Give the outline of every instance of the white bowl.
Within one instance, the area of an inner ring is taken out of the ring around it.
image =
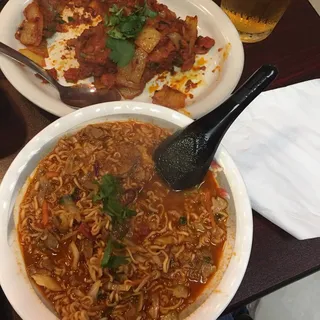
[[[244,62],[244,57],[243,46],[241,42],[237,31],[225,13],[211,0],[160,0],[158,1],[165,4],[183,18],[187,15],[198,15],[199,21],[199,34],[212,37],[217,41],[215,45],[206,56],[207,64],[207,69],[202,80],[203,84],[193,92],[194,98],[188,102],[189,104],[186,109],[190,114],[192,118],[196,118],[208,112],[218,106],[229,96],[236,86],[242,73]],[[28,99],[40,107],[49,112],[58,116],[63,116],[75,110],[60,101],[58,93],[52,86],[43,84],[41,79],[35,77],[32,72],[6,57],[0,54],[0,67],[6,77],[17,90]],[[23,47],[21,43],[15,39],[15,33],[23,18],[23,8],[33,0],[9,0],[3,9],[0,14],[0,40],[14,49],[18,49]],[[135,98],[136,101],[147,102],[151,102],[150,94],[146,88],[141,95]],[[217,66],[221,66],[221,72],[212,72]]]
[[[26,274],[22,257],[19,246],[16,227],[18,219],[18,210],[14,210],[16,203],[22,198],[21,189],[41,159],[50,152],[61,136],[74,131],[90,123],[123,119],[134,119],[153,123],[164,127],[176,129],[187,125],[193,121],[182,114],[166,108],[151,104],[128,101],[100,104],[79,110],[52,123],[33,138],[21,151],[12,163],[1,184],[0,191],[0,282],[3,289],[10,302],[22,319],[27,320],[43,319],[50,320],[57,318],[42,302],[32,287]],[[229,204],[228,235],[224,250],[223,257],[216,275],[199,299],[188,310],[190,320],[212,320],[217,318],[227,306],[236,292],[244,275],[250,255],[252,239],[252,212],[244,183],[238,170],[226,150],[222,146],[217,153],[216,159],[223,168],[224,172],[219,179],[221,185],[228,190],[231,196]]]

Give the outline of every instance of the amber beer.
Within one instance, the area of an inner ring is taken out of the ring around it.
[[[281,18],[290,3],[290,0],[222,0],[221,5],[222,8],[229,17],[237,29],[243,42],[247,42],[251,43],[260,41],[267,38]]]

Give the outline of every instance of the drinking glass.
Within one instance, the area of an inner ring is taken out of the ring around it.
[[[239,32],[242,42],[251,43],[257,42],[263,40],[269,36],[283,15],[289,5],[290,0],[222,0],[221,7],[231,20]]]

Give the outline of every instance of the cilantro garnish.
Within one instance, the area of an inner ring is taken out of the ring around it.
[[[79,196],[80,190],[77,188],[75,188],[71,194],[62,195],[58,201],[58,202],[60,205],[71,204],[69,203],[77,202],[79,200]]]
[[[181,216],[179,219],[179,224],[182,225],[186,225],[187,223],[187,218],[185,216]]]
[[[66,23],[63,19],[60,13],[56,13],[54,20],[58,23],[61,24],[65,24]]]
[[[96,202],[100,200],[102,200],[111,196],[116,196],[119,191],[119,186],[118,182],[114,176],[107,174],[103,176],[102,175],[101,183],[95,182],[95,183],[99,185],[99,189],[97,193],[93,196],[93,201]]]
[[[119,200],[120,193],[121,191],[119,183],[116,178],[111,175],[107,174],[102,177],[100,185],[97,181],[99,188],[98,193],[93,196],[93,202],[102,201],[103,207],[103,211],[113,218],[114,222],[122,223],[126,219],[136,215],[135,211],[123,206]]]
[[[146,16],[150,18],[154,18],[157,17],[158,14],[156,13],[158,12],[152,11],[148,6],[146,2],[145,5],[144,12],[145,16]]]
[[[129,262],[127,258],[128,257],[121,256],[117,256],[112,254],[113,247],[115,246],[115,245],[112,240],[109,240],[106,246],[103,258],[101,261],[101,267],[103,268],[116,269],[121,265],[130,263]]]
[[[146,1],[145,2],[144,6],[136,6],[136,10],[131,14],[127,16],[124,15],[123,8],[118,8],[118,6],[114,5],[109,9],[109,13],[105,17],[105,26],[108,27],[108,39],[106,43],[106,46],[111,49],[110,59],[120,67],[127,66],[134,56],[135,48],[134,44],[130,41],[136,38],[143,28],[148,17],[149,18],[155,18],[158,14],[149,8]]]
[[[106,267],[110,259],[112,250],[112,243],[110,239],[107,244],[105,249],[103,258],[101,262],[101,265],[102,267]]]
[[[129,263],[129,260],[128,262],[127,257],[121,256],[113,256],[115,255],[111,256],[109,261],[107,265],[107,268],[112,269],[117,269],[119,266],[124,265]]]
[[[123,67],[129,64],[133,57],[135,52],[135,48],[134,44],[126,40],[119,39],[115,39],[110,37],[107,40],[107,47],[111,49],[111,52],[109,56],[112,61],[116,63],[119,67]]]
[[[61,197],[60,198],[58,202],[59,204],[63,205],[68,203],[73,202],[72,195],[65,195]]]

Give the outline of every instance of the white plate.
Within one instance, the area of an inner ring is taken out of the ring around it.
[[[0,187],[0,278],[1,286],[13,307],[24,320],[34,320],[38,319],[53,320],[57,319],[41,301],[32,287],[26,273],[18,242],[16,229],[18,210],[13,210],[16,202],[22,196],[21,190],[30,175],[44,156],[50,152],[60,137],[82,127],[87,124],[102,121],[112,121],[122,119],[135,119],[177,129],[188,125],[193,120],[172,110],[155,105],[129,101],[104,103],[79,110],[55,121],[34,137],[20,152],[12,163],[5,176]],[[229,215],[227,227],[227,238],[218,271],[213,280],[209,283],[199,299],[193,304],[189,316],[184,320],[214,320],[223,312],[235,294],[243,278],[250,255],[252,239],[252,213],[249,200],[244,183],[239,172],[230,156],[222,146],[216,154],[216,159],[223,168],[224,172],[219,180],[222,187],[227,189],[231,197],[229,204]]]
[[[194,98],[188,101],[189,106],[185,109],[194,118],[198,117],[213,109],[223,102],[231,93],[239,81],[243,69],[244,61],[243,47],[239,37],[238,33],[229,19],[219,7],[211,0],[160,0],[160,2],[165,4],[183,18],[187,15],[197,15],[199,19],[199,35],[209,36],[215,39],[216,44],[206,56],[207,64],[207,68],[204,76],[199,75],[203,83],[193,92]],[[63,116],[75,110],[61,102],[57,91],[49,85],[43,84],[41,80],[35,77],[32,72],[0,54],[0,66],[6,77],[18,91],[28,99],[43,109],[57,116]],[[15,33],[23,18],[23,9],[32,0],[10,0],[1,12],[0,17],[0,40],[16,50],[23,47],[19,41],[15,39]],[[140,96],[135,98],[136,101],[147,102],[151,102],[150,94],[147,87]],[[216,66],[221,66],[221,71],[215,68]]]

